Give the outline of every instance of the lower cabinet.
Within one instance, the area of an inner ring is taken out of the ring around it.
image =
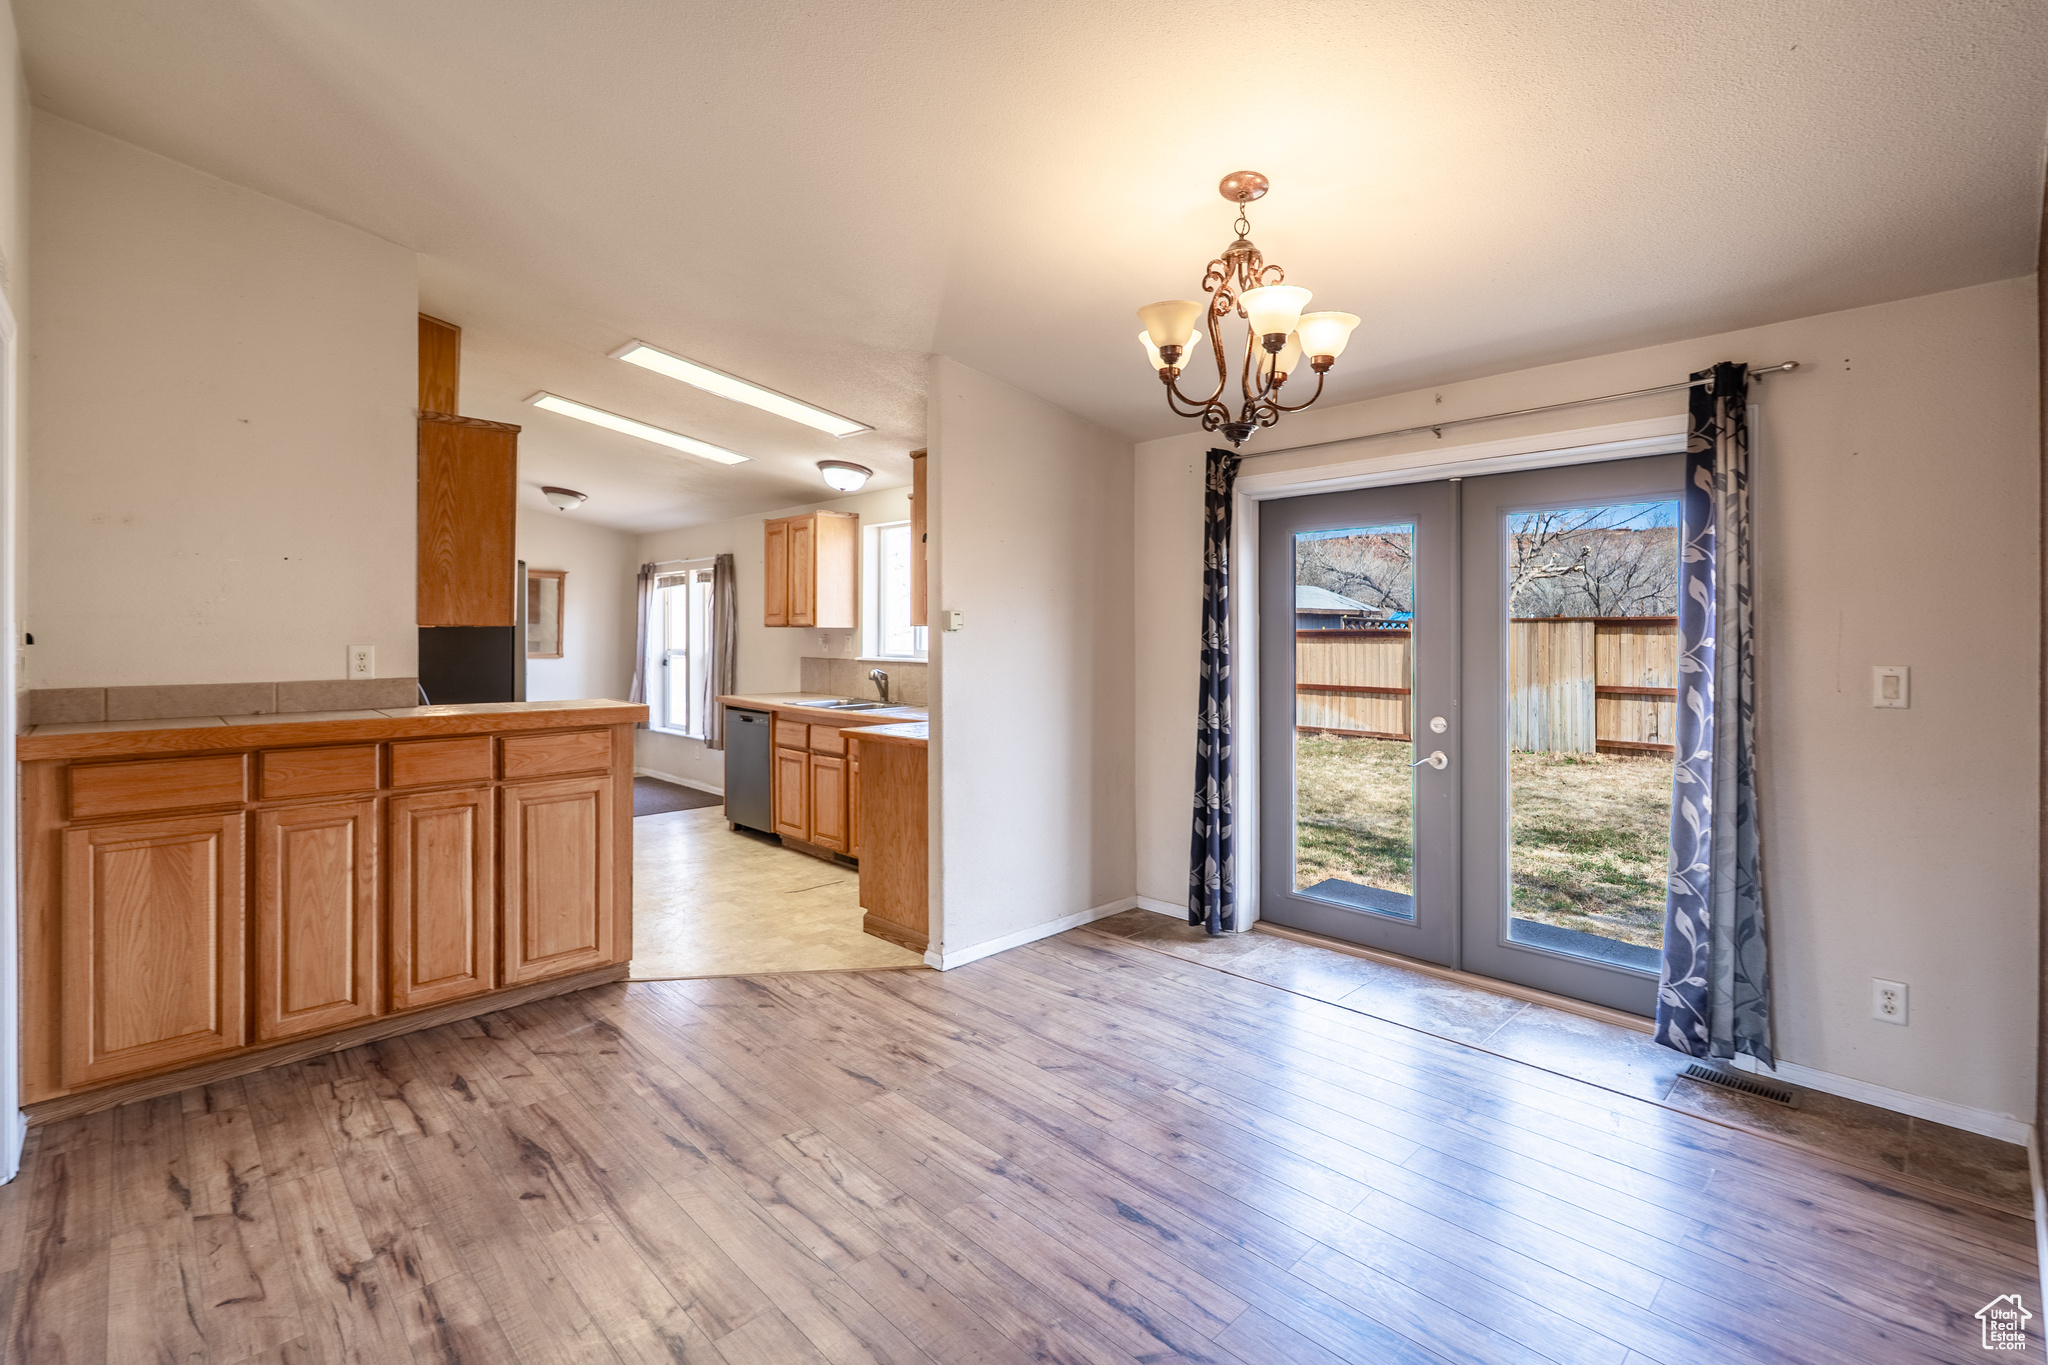
[[[811,839],[810,755],[804,750],[779,747],[774,751],[773,795],[775,833],[807,841]]]
[[[584,778],[506,784],[502,789],[503,905],[503,981],[509,985],[595,967],[615,960],[614,845],[613,778],[602,775]]]
[[[265,1042],[346,1026],[376,1015],[378,927],[376,802],[361,800],[259,811],[255,817],[254,963],[256,1041]]]
[[[846,759],[840,756],[813,754],[809,756],[811,801],[811,843],[839,852],[847,852],[849,845],[847,822],[847,790]]]
[[[388,809],[390,1008],[411,1009],[483,993],[496,987],[496,898],[493,788],[481,786],[392,797]]]
[[[61,1071],[64,1084],[71,1086],[193,1062],[246,1045],[244,813],[232,813],[133,821],[67,829],[62,834],[62,938]]]

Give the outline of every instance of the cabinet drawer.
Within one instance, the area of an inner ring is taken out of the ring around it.
[[[246,799],[245,762],[243,755],[218,756],[134,761],[74,766],[70,774],[70,815],[73,820],[241,803]]]
[[[810,725],[809,746],[815,752],[828,754],[843,755],[846,751],[846,745],[841,727],[814,725]]]
[[[777,747],[800,749],[808,748],[808,735],[809,727],[802,722],[786,720],[778,715],[774,723],[774,742]]]
[[[295,798],[372,793],[377,787],[376,746],[361,745],[268,751],[261,756],[260,792],[263,801],[275,801]]]
[[[607,730],[582,731],[510,736],[501,741],[502,777],[511,779],[600,770],[610,767],[612,738]]]
[[[480,736],[393,742],[390,747],[391,784],[395,789],[447,784],[473,784],[491,779],[490,737]]]

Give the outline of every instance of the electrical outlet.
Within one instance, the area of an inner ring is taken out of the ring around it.
[[[1906,983],[1876,979],[1872,979],[1872,1017],[1881,1022],[1902,1026],[1908,1024],[1908,987]]]
[[[348,646],[348,660],[347,677],[351,679],[370,679],[375,677],[374,646],[366,644]]]
[[[1910,704],[1909,685],[1911,672],[1907,666],[1887,665],[1874,665],[1872,669],[1872,705],[1877,708],[1892,709],[1908,709]]]

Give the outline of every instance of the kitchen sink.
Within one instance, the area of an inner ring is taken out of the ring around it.
[[[886,703],[855,700],[836,700],[808,704],[819,709],[833,709],[859,711],[882,709],[891,704]]]

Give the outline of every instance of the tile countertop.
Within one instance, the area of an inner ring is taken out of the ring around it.
[[[794,692],[790,693],[721,695],[718,699],[721,704],[754,710],[784,712],[813,723],[864,728],[880,725],[928,721],[928,710],[918,707],[892,706],[852,711],[822,707],[815,704],[840,699],[829,693]]]
[[[558,727],[579,724],[617,724],[646,720],[646,706],[607,698],[562,701],[459,704],[387,709],[176,718],[156,720],[61,723],[27,727],[18,735],[17,757],[26,760],[263,747],[280,744],[313,743]]]

